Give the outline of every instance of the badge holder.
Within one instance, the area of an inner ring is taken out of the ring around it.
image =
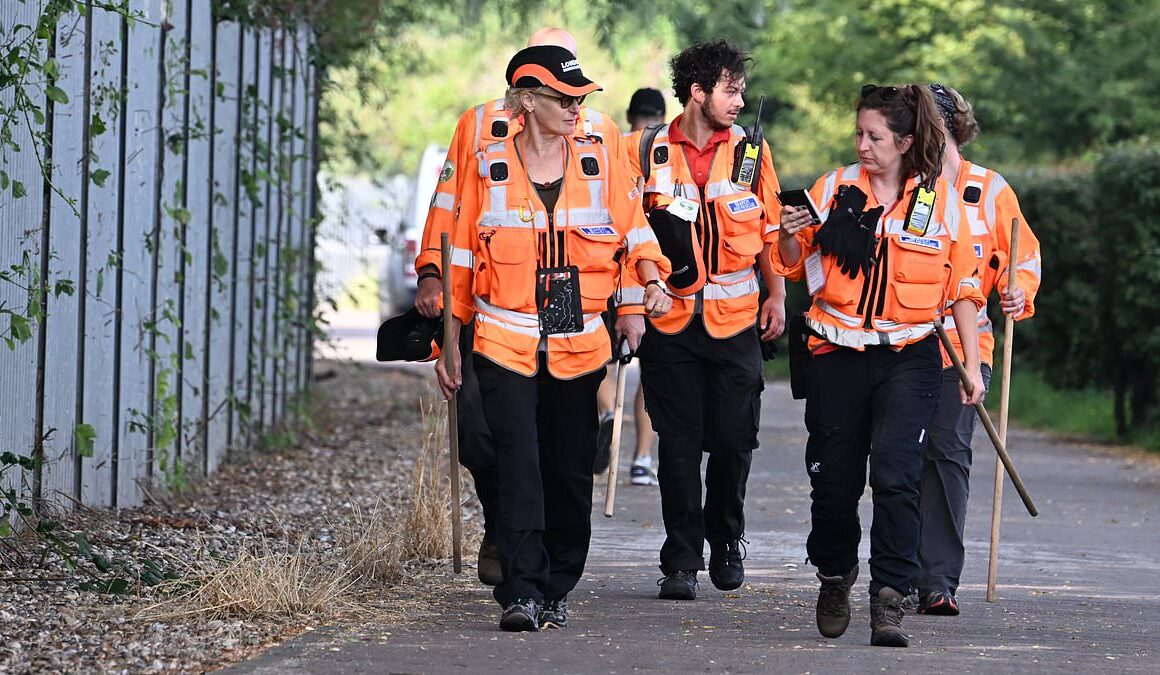
[[[581,332],[584,328],[583,310],[580,292],[579,271],[576,265],[537,269],[536,303],[538,319],[541,336]]]

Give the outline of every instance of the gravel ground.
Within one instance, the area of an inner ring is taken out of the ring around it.
[[[424,373],[325,361],[316,363],[312,423],[287,447],[254,451],[238,456],[208,482],[173,495],[150,489],[155,502],[142,508],[117,511],[78,510],[62,519],[61,534],[81,533],[91,542],[92,552],[134,571],[149,559],[178,579],[154,586],[134,584],[127,593],[116,595],[77,590],[86,577],[70,571],[42,540],[26,536],[0,541],[0,673],[85,672],[203,672],[236,662],[292,635],[341,620],[373,618],[381,624],[422,609],[424,600],[466,583],[464,578],[452,579],[447,559],[409,556],[398,577],[386,583],[355,575],[344,550],[355,531],[403,520],[407,514],[424,437],[431,435],[432,415],[422,415],[419,401],[435,399]],[[221,598],[189,596],[233,560],[291,560],[302,579],[296,590],[306,597],[331,583],[338,591],[311,606],[310,597],[296,607],[279,609],[212,605]],[[465,552],[475,552],[479,528],[477,501],[465,493]]]

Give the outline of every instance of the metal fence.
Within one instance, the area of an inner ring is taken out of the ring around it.
[[[254,27],[216,20],[208,0],[130,0],[125,13],[95,7],[65,15],[43,47],[60,68],[54,84],[68,96],[46,96],[48,83],[34,84],[46,117],[14,126],[13,145],[0,151],[0,166],[10,187],[0,194],[0,266],[11,278],[0,281],[0,307],[31,317],[26,334],[4,325],[15,348],[0,347],[0,451],[44,458],[35,472],[5,471],[3,487],[35,502],[123,507],[141,502],[150,485],[178,485],[191,475],[209,475],[230,452],[282,420],[309,376],[311,334],[318,80],[306,56],[312,37],[308,27]],[[12,44],[38,24],[42,1],[4,0],[0,5],[0,46]],[[0,88],[0,107],[14,105],[15,89]]]

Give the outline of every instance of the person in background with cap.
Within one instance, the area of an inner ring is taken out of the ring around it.
[[[513,119],[503,105],[503,98],[473,107],[464,112],[457,123],[430,207],[421,240],[421,249],[415,262],[418,279],[415,307],[422,316],[434,318],[441,314],[440,236],[442,232],[450,232],[460,203],[460,192],[465,172],[475,170],[475,154],[483,147],[513,135],[520,129],[520,119]],[[472,328],[468,325],[461,334],[460,350],[464,359],[464,382],[458,397],[460,460],[472,475],[484,520],[484,532],[477,559],[477,573],[481,582],[494,586],[503,579],[495,539],[496,525],[496,484],[494,451],[471,365]],[[594,138],[606,143],[612,152],[619,153],[620,131],[608,115],[583,107],[573,135],[579,138]],[[546,27],[536,31],[529,39],[528,46],[552,45],[562,47],[575,55],[577,51],[575,40],[568,32],[558,28]],[[641,312],[638,306],[623,308],[622,312]]]
[[[811,483],[811,530],[806,544],[809,561],[817,567],[820,585],[815,618],[820,633],[829,639],[843,635],[850,621],[849,593],[858,575],[858,550],[862,532],[857,509],[869,475],[873,506],[869,566],[871,645],[906,648],[909,640],[902,630],[903,603],[918,581],[919,496],[925,438],[929,434],[941,383],[941,360],[933,323],[948,306],[960,324],[965,363],[974,392],[954,391],[961,403],[974,405],[983,395],[975,317],[984,304],[967,219],[957,192],[939,175],[942,134],[930,93],[924,85],[881,86],[864,85],[856,105],[856,149],[859,161],[820,176],[810,192],[823,224],[816,225],[807,209],[783,206],[778,246],[772,250],[773,268],[793,280],[805,278],[813,302],[805,317],[808,339],[805,422],[808,432],[804,463]]]
[[[656,436],[645,406],[643,385],[638,385],[634,401],[634,413],[636,437],[636,447],[630,471],[630,485],[658,485],[651,449]],[[633,92],[626,114],[631,130],[626,133],[626,137],[653,124],[663,124],[665,114],[665,100],[661,91],[651,88],[642,88]],[[607,467],[609,459],[615,401],[615,380],[609,375],[602,382],[598,391],[598,407],[600,411],[599,446],[594,473],[600,473]],[[610,306],[609,315],[615,309]]]
[[[762,140],[759,175],[749,172],[749,185],[740,184],[735,150],[749,139],[736,120],[743,107],[748,56],[724,41],[693,44],[671,60],[672,85],[684,111],[646,142],[643,130],[633,133],[626,155],[636,177],[646,178],[643,190],[647,215],[656,232],[680,231],[699,240],[686,242],[682,267],[704,269],[695,281],[672,292],[674,311],[663,317],[650,317],[639,353],[646,404],[659,438],[659,482],[666,539],[660,551],[660,599],[695,600],[698,570],[705,569],[704,544],[710,543],[709,577],[718,590],[734,590],[743,584],[744,497],[759,425],[760,393],[764,387],[760,341],[776,339],[784,324],[784,279],[769,272],[767,256],[758,255],[775,240],[779,213],[774,208],[778,182],[769,148]],[[759,263],[770,297],[761,308],[761,327],[756,327],[761,283],[754,269]],[[702,502],[701,462],[707,456]]]
[[[509,631],[538,630],[540,626],[564,627],[568,621],[566,598],[583,574],[591,532],[592,471],[597,427],[595,392],[611,356],[610,339],[600,314],[622,275],[635,277],[644,288],[643,310],[661,317],[672,305],[660,286],[670,267],[639,208],[640,195],[622,165],[604,144],[572,137],[583,99],[600,87],[584,76],[576,55],[558,46],[535,46],[519,51],[508,64],[505,109],[524,120],[518,133],[483,147],[473,171],[464,171],[459,218],[454,223],[451,277],[454,343],[443,350],[435,367],[443,393],[448,396],[462,384],[458,338],[461,326],[474,323],[474,367],[495,449],[498,480],[498,538],[503,580],[492,593],[503,609],[499,627]]]
[[[987,298],[993,289],[999,293],[1001,310],[1018,321],[1034,315],[1034,300],[1041,281],[1041,261],[1039,243],[1021,211],[1016,195],[1001,174],[963,159],[959,149],[975,138],[980,130],[971,105],[956,90],[936,83],[929,85],[945,136],[942,176],[961,195],[970,226],[971,237],[982,280],[981,293]],[[956,593],[964,563],[964,531],[972,454],[971,442],[977,415],[973,407],[962,405],[957,395],[959,378],[947,354],[943,354],[942,391],[927,441],[921,487],[922,518],[918,552],[921,571],[918,582],[919,614],[958,616]],[[976,315],[983,384],[989,388],[994,352],[994,331],[985,304]],[[954,317],[948,312],[943,317],[944,325],[961,360],[965,355]],[[1012,218],[1019,219],[1018,261],[1010,261]],[[1008,267],[1016,264],[1016,287],[1008,288]]]

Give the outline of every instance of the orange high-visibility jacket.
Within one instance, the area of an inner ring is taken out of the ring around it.
[[[549,372],[558,379],[571,379],[600,369],[611,357],[610,337],[600,315],[623,275],[636,275],[635,265],[640,259],[656,261],[664,279],[671,269],[640,209],[640,195],[621,162],[612,160],[610,147],[590,140],[566,139],[566,167],[557,203],[550,219],[516,152],[514,138],[485,147],[473,171],[463,173],[463,199],[453,232],[452,271],[452,312],[464,323],[475,320],[474,352],[527,377],[537,372],[537,351],[546,350]],[[584,328],[579,332],[540,337],[535,298],[537,268],[575,265],[578,269]]]
[[[1025,292],[1026,302],[1024,311],[1014,318],[1018,321],[1033,316],[1035,311],[1034,300],[1041,282],[1041,260],[1039,243],[1021,211],[1016,195],[1004,178],[994,171],[972,163],[964,159],[960,165],[955,187],[963,199],[967,219],[970,224],[974,254],[977,259],[982,279],[981,292],[986,299],[994,288],[1004,293],[1008,283],[1011,225],[1013,217],[1020,221],[1016,268],[1016,284]],[[978,313],[979,350],[982,363],[993,364],[994,331],[985,305]],[[963,351],[953,318],[948,310],[944,317],[944,325],[959,356],[963,359]],[[944,351],[944,366],[949,367],[952,363]]]
[[[794,266],[782,262],[778,245],[770,248],[773,270],[797,281],[805,276],[807,259],[817,251],[825,284],[815,292],[806,318],[809,326],[831,344],[859,349],[874,345],[887,345],[899,348],[922,339],[933,331],[933,322],[954,300],[969,299],[978,309],[985,305],[966,217],[958,194],[940,177],[935,186],[936,198],[925,234],[918,235],[904,231],[906,215],[918,183],[916,177],[906,181],[901,199],[879,218],[877,234],[887,248],[879,263],[872,267],[868,278],[860,272],[852,279],[843,273],[832,255],[821,255],[813,240],[819,226],[806,227],[795,235],[803,254]],[[840,185],[856,185],[867,195],[866,210],[879,206],[870,184],[870,177],[858,162],[832,171],[817,180],[811,190],[811,198],[823,208],[819,216],[825,222]]]
[[[521,119],[511,120],[508,111],[503,108],[503,98],[473,107],[465,112],[459,118],[428,213],[415,266],[417,272],[429,264],[440,269],[440,238],[442,232],[450,232],[459,204],[459,196],[465,171],[477,171],[477,153],[487,146],[514,136],[521,129]],[[596,138],[608,145],[611,156],[619,156],[622,141],[620,132],[615,123],[609,116],[583,106],[573,136],[577,138]]]
[[[688,296],[670,294],[673,298],[673,309],[663,317],[649,319],[655,329],[667,334],[678,334],[687,327],[694,314],[702,313],[707,334],[719,339],[734,336],[756,323],[760,287],[754,265],[766,242],[776,242],[780,214],[775,197],[779,187],[769,147],[763,141],[760,180],[755,193],[732,182],[734,147],[745,138],[742,127],[733,124],[729,140],[718,145],[705,187],[698,189],[681,146],[669,142],[669,127],[667,123],[657,133],[651,149],[646,154],[651,165],[650,174],[644,185],[644,208],[646,212],[670,204],[679,196],[699,203],[697,229],[700,236],[708,281],[700,291]],[[624,144],[624,153],[635,178],[642,176],[639,148],[643,129],[630,135]]]

